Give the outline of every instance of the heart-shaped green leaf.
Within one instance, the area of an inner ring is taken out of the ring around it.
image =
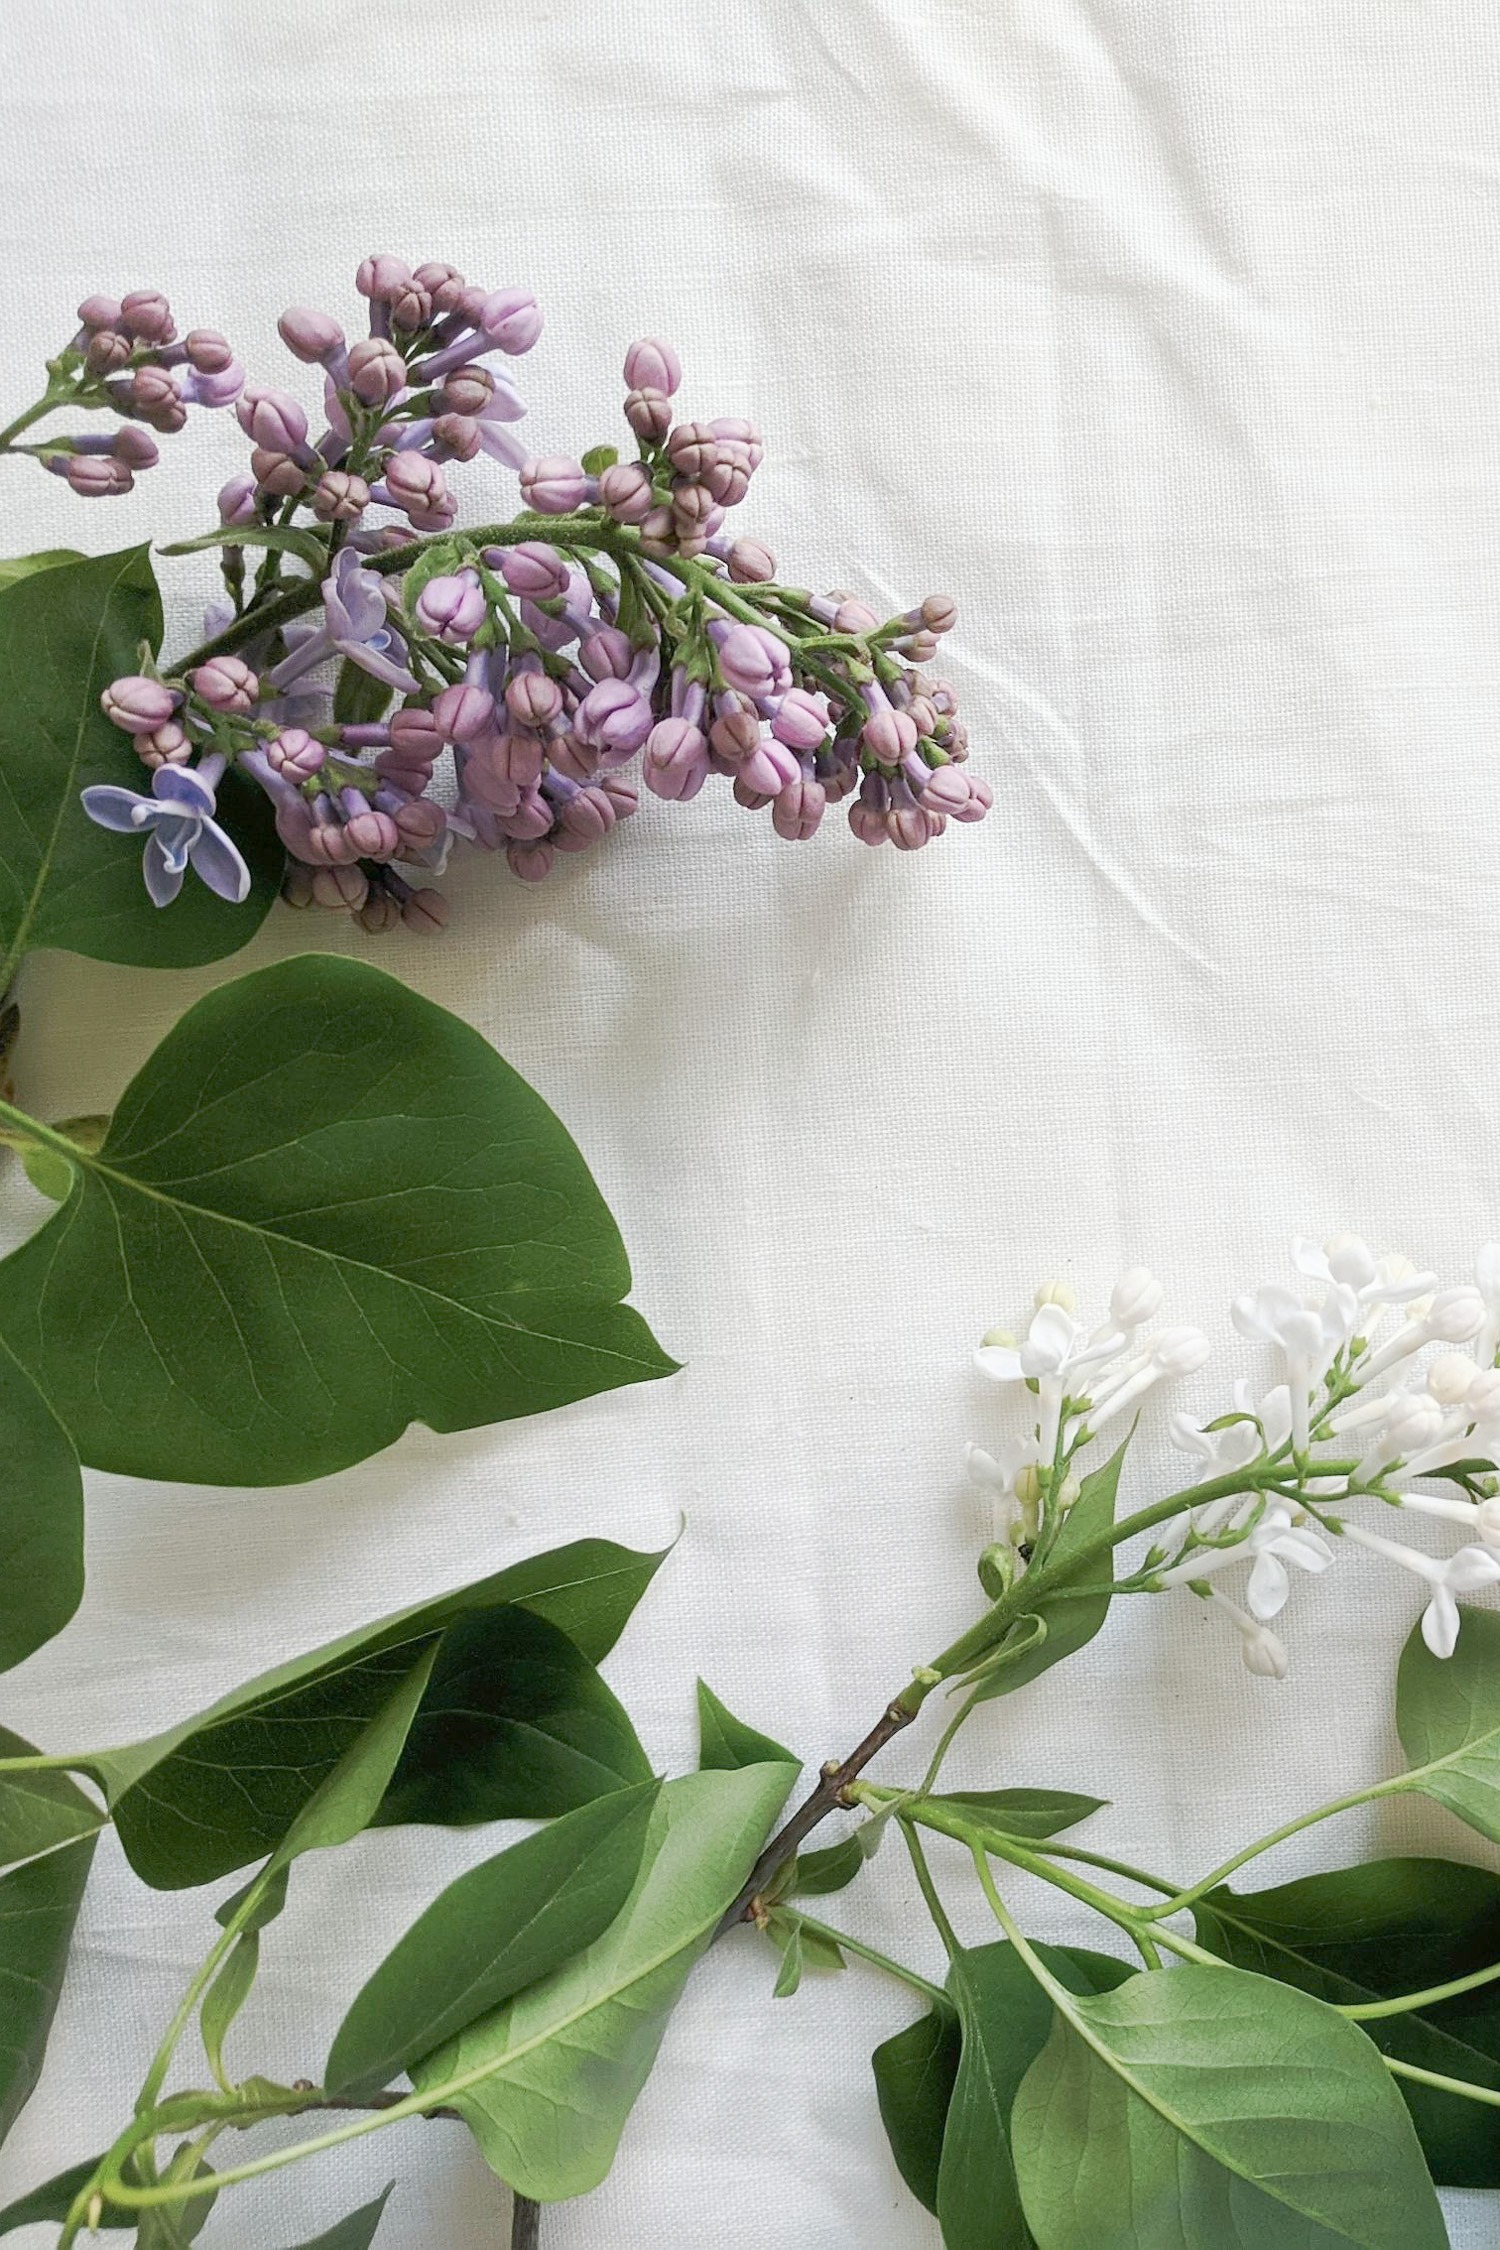
[[[946,2122],[961,2055],[961,2041],[957,2018],[953,2010],[934,2008],[875,2049],[872,2055],[879,2111],[897,2168],[910,2191],[927,2210],[936,2214],[941,2153]]]
[[[698,1772],[666,1784],[657,1800],[636,1885],[614,1923],[583,1953],[459,2035],[417,2066],[412,2075],[420,2089],[461,2110],[488,2164],[519,2193],[546,2202],[580,2194],[598,2184],[608,2170],[626,2118],[652,2066],[671,2011],[691,1970],[746,1876],[797,1771],[793,1765],[777,1763],[727,1771]]]
[[[76,1611],[84,1585],[82,1478],[72,1441],[39,1390],[4,1345],[0,1344],[0,1571],[0,1671],[16,1665],[60,1631]]]
[[[673,1371],[636,1311],[619,1303],[631,1280],[619,1233],[570,1136],[546,1105],[471,1028],[380,972],[351,960],[303,957],[247,975],[204,998],[180,1020],[126,1090],[99,1150],[83,1150],[10,1111],[10,1120],[69,1159],[76,1181],[65,1205],[0,1266],[0,1333],[55,1409],[87,1464],[140,1475],[255,1484],[311,1479],[389,1445],[414,1419],[445,1431],[531,1413]]]
[[[36,2085],[61,1987],[75,1923],[93,1857],[94,1839],[86,1836],[0,1876],[0,2142],[8,2133]]]
[[[1024,2210],[1040,2250],[1364,2250],[1445,2250],[1448,2233],[1407,2111],[1374,2046],[1356,2025],[1304,1992],[1234,1968],[1191,1965],[1165,1972],[1136,1974],[1102,1997],[1076,1998],[1049,1981],[1056,2012],[1052,2036],[1021,2084],[1011,2115],[1012,2143]]]
[[[1398,1670],[1396,1709],[1398,1732],[1412,1769],[1390,1788],[1414,1788],[1436,1800],[1492,1841],[1500,1841],[1500,1613],[1466,1606],[1456,1649],[1446,1661],[1433,1656],[1415,1627],[1404,1648]]]
[[[1500,1960],[1500,1877],[1484,1869],[1434,1858],[1395,1858],[1337,1869],[1257,1892],[1212,1891],[1193,1909],[1200,1942],[1236,1966],[1292,1984],[1331,2004],[1363,2004],[1440,1986]],[[1490,1984],[1446,2002],[1361,2023],[1380,2050],[1431,2072],[1500,2090],[1500,1984]],[[1401,2079],[1396,2082],[1410,2109],[1430,2170],[1439,2185],[1500,2188],[1500,2110]]]
[[[360,1991],[338,2031],[324,2072],[328,2093],[363,2098],[385,2086],[393,2076],[594,1942],[622,1910],[638,1871],[659,1784],[650,1781],[583,1806],[465,1873],[443,1891],[410,1928]]]
[[[362,1788],[369,1728],[422,1664],[424,1689],[393,1753],[394,1775],[372,1806],[362,1804],[350,1834],[370,1820],[460,1820],[544,1816],[649,1777],[649,1766],[616,1699],[557,1622],[575,1615],[596,1640],[613,1637],[601,1602],[633,1582],[627,1551],[592,1541],[560,1550],[377,1622],[260,1676],[174,1728],[130,1746],[82,1754],[74,1762],[102,1788],[127,1855],[140,1878],[161,1889],[209,1882],[275,1850],[301,1820],[299,1850],[334,1840],[317,1823],[351,1817],[333,1782],[340,1772]],[[509,1685],[513,1703],[496,1691],[475,1715],[455,1713],[453,1691],[477,1666]],[[458,1656],[445,1667],[450,1633]]]
[[[33,947],[59,946],[90,957],[148,967],[181,967],[219,959],[247,943],[275,898],[284,862],[268,801],[256,787],[231,776],[220,796],[220,813],[251,867],[253,888],[240,906],[221,900],[194,878],[169,910],[156,909],[145,890],[139,846],[90,822],[78,799],[83,787],[103,782],[143,790],[147,780],[126,736],[104,717],[98,698],[113,677],[139,671],[139,643],[159,644],[162,614],[147,550],[138,548],[25,573],[0,586],[0,997],[8,991],[22,956]]]
[[[1000,2242],[1009,2250],[1029,2250],[1031,2238],[1026,2229],[1010,2146],[1010,2113],[1018,2087],[1046,2041],[1052,2024],[1052,2005],[1011,1944],[1002,1942],[960,1952],[950,1966],[948,1985],[957,2013],[962,2047],[942,2135],[935,2204],[947,2250],[992,2250]],[[1130,1975],[1128,1965],[1112,1957],[1075,1948],[1038,1947],[1037,1952],[1054,1978],[1069,1992],[1092,1994],[1108,1992]]]

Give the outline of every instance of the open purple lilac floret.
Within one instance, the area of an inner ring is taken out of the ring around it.
[[[352,910],[367,929],[441,927],[447,904],[430,883],[455,841],[504,855],[513,874],[532,882],[611,833],[648,791],[684,803],[717,779],[788,841],[806,841],[838,801],[862,842],[911,850],[989,810],[990,788],[967,770],[967,740],[953,688],[927,670],[957,611],[942,595],[886,620],[856,596],[781,586],[768,548],[727,528],[764,456],[760,433],[747,419],[675,420],[682,369],[670,345],[645,338],[624,356],[625,410],[636,457],[602,445],[581,458],[531,454],[516,434],[524,409],[505,364],[536,344],[542,317],[528,292],[471,287],[452,267],[377,256],[359,268],[370,333],[351,343],[332,316],[300,307],[283,314],[279,333],[296,359],[323,373],[322,430],[290,391],[247,385],[221,339],[176,341],[164,299],[88,300],[72,350],[120,416],[181,419],[188,399],[232,397],[252,455],[218,495],[226,598],[209,613],[207,642],[170,675],[147,670],[111,683],[102,704],[153,773],[152,794],[127,816],[120,791],[87,792],[84,809],[106,826],[150,829],[147,881],[164,904],[189,865],[227,897],[232,876],[212,814],[216,779],[233,764],[269,794],[288,856],[287,899]],[[510,524],[461,530],[448,472],[483,453],[518,475],[523,512]],[[54,458],[78,489],[103,494],[129,485],[124,475],[74,441]],[[163,809],[188,800],[163,772],[203,777],[208,809],[193,841],[163,825]]]

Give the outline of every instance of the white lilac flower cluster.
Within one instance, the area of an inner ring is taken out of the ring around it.
[[[1234,1382],[1231,1409],[1206,1421],[1175,1410],[1168,1429],[1173,1443],[1200,1462],[1201,1475],[1134,1574],[1116,1582],[1139,1592],[1185,1587],[1211,1602],[1236,1628],[1245,1665],[1260,1676],[1284,1677],[1287,1651],[1270,1624],[1289,1600],[1293,1571],[1325,1572],[1344,1541],[1384,1558],[1425,1584],[1422,1638],[1437,1657],[1452,1655],[1461,1623],[1457,1598],[1500,1583],[1500,1366],[1500,1242],[1479,1251],[1474,1282],[1446,1287],[1399,1256],[1378,1257],[1360,1238],[1341,1235],[1322,1244],[1300,1237],[1291,1248],[1300,1286],[1271,1283],[1233,1301],[1232,1322],[1243,1337],[1274,1349],[1281,1379],[1259,1394],[1244,1377]],[[1076,1457],[1098,1434],[1162,1383],[1196,1372],[1211,1354],[1208,1339],[1196,1328],[1154,1326],[1164,1293],[1146,1269],[1132,1269],[1114,1286],[1107,1320],[1090,1330],[1080,1322],[1067,1284],[1045,1285],[1022,1339],[991,1330],[977,1352],[977,1364],[992,1380],[1029,1389],[1038,1409],[1029,1430],[991,1450],[968,1448],[969,1471],[993,1497],[996,1533],[1027,1563],[1044,1548],[1081,1489]],[[1368,1516],[1382,1506],[1451,1524],[1459,1544],[1447,1557],[1431,1554],[1371,1527]],[[1218,1581],[1243,1572],[1238,1601]]]

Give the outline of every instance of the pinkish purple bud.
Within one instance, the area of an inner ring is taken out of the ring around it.
[[[718,440],[718,455],[712,467],[703,473],[702,481],[717,503],[726,508],[740,505],[748,491],[751,473],[748,451],[734,440]]]
[[[126,463],[133,471],[141,471],[156,465],[160,457],[156,444],[144,431],[126,423],[114,434],[109,448],[115,458]]]
[[[288,865],[284,874],[280,894],[283,903],[298,909],[310,907],[313,902],[314,871],[295,858]]]
[[[433,308],[431,296],[414,278],[410,283],[392,292],[388,300],[390,317],[393,326],[409,332],[421,329],[431,320]]]
[[[253,522],[256,516],[257,479],[253,476],[242,474],[231,479],[219,489],[217,503],[221,524],[241,524]]]
[[[88,498],[121,496],[133,488],[133,475],[128,462],[107,455],[70,455],[63,464],[62,472],[71,489],[79,496]]]
[[[481,448],[481,424],[472,417],[448,412],[437,417],[433,424],[433,438],[444,456],[467,462],[475,458]]]
[[[545,879],[554,865],[554,848],[548,843],[539,841],[534,843],[510,842],[506,848],[506,858],[512,873],[522,881],[537,882]]]
[[[582,667],[595,682],[628,679],[636,658],[636,652],[628,636],[617,627],[603,627],[591,634],[581,645],[579,655]]]
[[[708,425],[718,439],[732,441],[745,448],[751,472],[759,468],[764,457],[764,441],[756,424],[744,418],[720,417],[712,420]]]
[[[290,453],[306,443],[308,431],[307,417],[299,402],[287,392],[261,387],[251,387],[243,391],[236,405],[236,415],[241,427],[257,446],[273,452]]]
[[[226,339],[217,332],[205,329],[195,329],[183,340],[188,362],[201,373],[211,375],[223,373],[235,363],[232,348]]]
[[[692,534],[708,527],[709,520],[718,513],[718,504],[707,485],[680,478],[674,483],[670,505],[674,527],[681,533]]]
[[[992,807],[993,794],[989,784],[980,775],[969,776],[969,796],[966,804],[951,811],[948,816],[964,824],[975,823],[983,819]]]
[[[784,690],[789,684],[788,652],[785,645],[762,627],[735,624],[725,637],[718,650],[719,668],[726,686],[757,698],[766,697]]]
[[[347,818],[347,833],[359,857],[385,861],[395,855],[400,845],[400,835],[394,819],[387,813],[370,806],[350,811]]]
[[[151,364],[137,369],[132,377],[126,401],[128,411],[151,423],[153,427],[169,433],[181,428],[186,420],[186,408],[171,372]]]
[[[425,797],[418,797],[396,808],[392,816],[403,847],[412,852],[421,852],[437,842],[446,828],[447,816],[442,806]]]
[[[296,358],[307,364],[323,364],[337,355],[345,346],[345,334],[339,323],[328,314],[313,308],[294,306],[284,311],[278,322],[278,331],[283,341]]]
[[[467,645],[488,616],[488,606],[477,573],[469,568],[454,574],[443,574],[429,579],[420,592],[415,603],[415,616],[425,631],[452,646]]]
[[[394,928],[401,920],[401,906],[385,887],[377,888],[372,887],[364,904],[357,912],[355,918],[362,929],[370,934],[383,934]]]
[[[729,576],[732,582],[743,584],[767,582],[775,578],[776,566],[774,555],[760,540],[743,537],[735,540],[729,548],[727,560]]]
[[[369,337],[357,341],[348,351],[348,388],[366,405],[376,408],[387,405],[405,389],[408,379],[406,364],[401,354],[389,340],[378,337]]]
[[[917,728],[907,712],[882,707],[872,714],[863,727],[862,740],[867,752],[882,763],[895,764],[917,746]]]
[[[117,328],[120,321],[122,309],[119,301],[103,295],[92,295],[84,300],[77,308],[77,316],[82,326],[91,332]]]
[[[774,803],[779,790],[765,791],[756,790],[741,774],[732,783],[732,793],[736,803],[744,809],[754,812],[762,811]]]
[[[326,758],[325,746],[304,729],[288,726],[266,744],[266,758],[273,771],[282,775],[293,784],[313,778],[323,768]]]
[[[928,664],[937,653],[938,640],[935,634],[924,628],[903,636],[891,644],[892,648],[914,665]]]
[[[474,684],[458,683],[441,691],[431,707],[431,721],[437,733],[443,740],[460,743],[471,743],[492,726],[495,710],[494,700],[486,690]]]
[[[645,385],[631,389],[624,402],[625,417],[634,434],[645,443],[660,443],[672,426],[672,410],[669,395],[653,386]]]
[[[958,606],[952,597],[944,595],[932,595],[925,598],[920,606],[921,623],[934,635],[943,635],[953,629],[958,620]]]
[[[512,718],[522,727],[544,728],[560,715],[564,701],[558,683],[543,672],[529,671],[514,675],[505,687],[505,702]]]
[[[112,724],[133,735],[145,734],[170,722],[182,700],[181,694],[161,682],[142,675],[126,675],[112,681],[101,694],[101,707]]]
[[[772,737],[763,736],[757,747],[742,764],[737,778],[748,789],[768,800],[779,796],[802,778],[800,763],[795,755]]]
[[[794,687],[783,697],[771,722],[771,730],[778,740],[795,752],[806,754],[816,751],[822,744],[829,728],[827,697]]]
[[[598,777],[601,761],[599,753],[570,731],[549,736],[547,747],[548,761],[555,772],[568,779],[584,785]]]
[[[587,476],[580,463],[563,456],[547,456],[526,461],[520,471],[520,486],[523,499],[528,507],[545,514],[563,514],[581,506],[587,492]]]
[[[132,354],[131,341],[122,331],[106,327],[91,335],[85,354],[85,365],[88,373],[97,378],[120,371],[128,365]]]
[[[697,479],[713,467],[718,455],[718,441],[715,433],[708,423],[691,422],[672,428],[666,442],[667,454],[678,474],[689,479]]]
[[[739,709],[722,713],[716,719],[710,731],[710,743],[714,752],[728,764],[736,767],[759,748],[762,737],[759,719],[753,710]]]
[[[409,285],[413,279],[411,269],[404,261],[389,254],[376,254],[364,258],[356,272],[356,287],[359,293],[367,298],[384,302],[399,290]]]
[[[434,314],[445,315],[460,308],[465,292],[464,278],[457,268],[443,261],[428,261],[416,268],[413,278],[417,285],[428,293]]]
[[[848,806],[847,818],[852,831],[860,841],[872,847],[881,846],[888,841],[884,811],[869,803],[861,796],[853,799]]]
[[[224,655],[210,660],[188,675],[197,698],[211,709],[223,713],[244,714],[251,710],[259,699],[259,678],[243,660],[233,655]]]
[[[855,598],[846,598],[840,602],[832,620],[832,629],[838,633],[853,636],[866,635],[876,630],[880,622],[876,612],[867,604]]]
[[[486,562],[498,555],[498,569],[509,591],[519,597],[536,601],[561,597],[568,592],[569,576],[567,566],[552,548],[540,542],[523,542],[512,549],[486,551]]]
[[[312,501],[313,513],[324,523],[357,521],[371,502],[370,486],[361,476],[342,470],[332,470],[324,473],[314,491]]]
[[[412,933],[425,936],[438,934],[447,924],[450,914],[449,902],[442,892],[432,888],[413,891],[401,906],[401,919],[404,927]]]
[[[826,793],[821,783],[809,777],[800,777],[777,796],[772,809],[773,827],[778,835],[789,841],[808,841],[817,832],[826,808]]]
[[[410,515],[433,513],[448,496],[445,480],[440,466],[425,456],[410,450],[393,454],[385,465],[383,476],[384,485],[393,503]]]
[[[494,396],[495,386],[494,379],[488,369],[475,365],[460,367],[445,380],[434,394],[433,405],[441,417],[450,414],[466,417],[478,417]]]
[[[356,911],[364,905],[369,891],[368,879],[362,870],[346,863],[320,867],[312,877],[311,891],[312,903],[324,908],[334,910]]]
[[[670,507],[659,506],[652,509],[638,526],[643,550],[649,554],[663,556],[673,553],[675,544],[675,527]]]
[[[574,721],[576,731],[585,741],[609,755],[628,756],[641,747],[651,731],[653,722],[649,699],[625,679],[607,678],[591,689],[579,704]]]
[[[258,485],[263,490],[279,497],[292,497],[301,492],[307,480],[307,472],[287,453],[257,446],[252,452],[251,466]]]
[[[119,326],[132,336],[146,343],[158,345],[170,342],[176,333],[170,307],[164,295],[157,291],[146,290],[128,293],[120,302]]]
[[[482,301],[477,323],[489,342],[511,356],[519,356],[530,350],[542,333],[543,317],[532,293],[519,289],[494,291]]]
[[[379,770],[393,772],[396,767],[432,766],[440,755],[446,738],[437,722],[435,711],[415,703],[398,708],[391,716],[388,725],[391,754],[383,753],[375,760]]]
[[[655,724],[646,742],[642,771],[646,786],[663,799],[685,802],[698,795],[709,773],[707,743],[700,729],[683,718],[669,718]]]
[[[677,353],[668,342],[648,337],[632,343],[627,349],[623,369],[624,381],[630,390],[646,387],[657,390],[668,396],[675,394],[681,383],[682,369]]]
[[[187,764],[194,755],[194,746],[182,727],[174,720],[148,732],[136,734],[131,746],[149,771],[164,765]]]
[[[590,784],[580,789],[562,808],[559,817],[559,829],[570,839],[586,846],[600,840],[614,828],[618,816],[614,801],[599,784]]]
[[[599,489],[600,501],[618,523],[637,525],[643,522],[655,504],[650,474],[641,463],[616,463],[601,474]]]

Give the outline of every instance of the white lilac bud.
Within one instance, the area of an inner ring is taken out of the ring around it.
[[[1068,1282],[1062,1279],[1053,1279],[1043,1283],[1034,1291],[1033,1304],[1038,1309],[1049,1305],[1056,1306],[1068,1313],[1073,1313],[1077,1307],[1076,1293]]]
[[[1163,1287],[1146,1267],[1140,1266],[1126,1270],[1116,1282],[1110,1301],[1111,1320],[1115,1326],[1123,1330],[1132,1330],[1153,1319],[1160,1310],[1164,1297]]]
[[[1442,1353],[1427,1369],[1427,1387],[1433,1398],[1443,1406],[1452,1407],[1461,1404],[1467,1399],[1477,1373],[1474,1361],[1462,1353]]]
[[[1467,1342],[1478,1333],[1484,1322],[1484,1303],[1479,1291],[1471,1285],[1461,1285],[1436,1292],[1426,1315],[1424,1324],[1429,1336],[1435,1340],[1451,1343]]]
[[[1210,1356],[1212,1348],[1208,1336],[1190,1325],[1161,1331],[1149,1341],[1153,1360],[1163,1374],[1170,1377],[1180,1377],[1196,1372]]]

